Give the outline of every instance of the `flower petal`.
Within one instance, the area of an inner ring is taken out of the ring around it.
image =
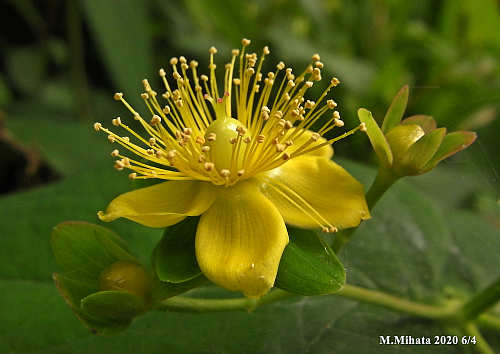
[[[105,214],[101,210],[98,214],[99,218],[104,221],[112,221],[118,218],[123,217],[150,227],[165,227],[179,222],[187,216],[196,216],[201,214],[208,209],[215,199],[216,195],[216,188],[211,182],[197,181],[169,181],[124,193],[113,200],[109,205]]]
[[[293,140],[293,145],[287,148],[287,153],[291,154],[304,144],[310,140],[311,136],[314,132],[308,130],[298,137]],[[328,159],[331,159],[334,153],[333,147],[329,144],[322,147],[307,153],[304,155],[318,156],[322,156]],[[318,145],[327,141],[324,137],[320,137],[314,145]],[[289,130],[289,134],[293,133],[297,129],[294,127]]]
[[[280,212],[286,223],[306,228],[315,228],[319,227],[318,221],[324,225],[320,218],[324,218],[329,223],[339,229],[357,226],[362,219],[370,218],[362,184],[341,167],[335,163],[325,158],[316,156],[302,156],[291,160],[280,167],[258,175],[257,179],[263,181],[259,185],[263,194],[271,200]]]
[[[258,187],[250,181],[242,181],[229,188],[221,187],[216,199],[212,205],[201,217],[196,236],[196,254],[199,265],[205,275],[213,282],[229,290],[241,290],[247,297],[259,298],[265,295],[274,284],[280,260],[284,249],[288,242],[288,234],[283,220],[275,206],[259,192]]]

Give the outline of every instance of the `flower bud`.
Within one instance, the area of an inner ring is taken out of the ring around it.
[[[359,120],[366,125],[369,139],[379,159],[381,170],[385,171],[385,175],[395,180],[405,176],[419,175],[430,171],[443,159],[469,146],[476,139],[476,133],[463,131],[446,134],[446,128],[436,128],[436,122],[432,117],[423,115],[412,116],[401,121],[408,99],[408,88],[406,85],[394,99],[380,128],[369,111],[361,108],[358,112]]]
[[[402,157],[413,144],[425,134],[423,130],[420,126],[416,125],[399,125],[392,129],[386,134],[386,138],[393,154],[393,163],[401,159]]]
[[[126,260],[122,260],[112,264],[103,270],[99,278],[99,291],[122,291],[129,292],[140,297],[148,302],[151,296],[152,284],[151,276],[148,271],[141,265],[135,262]]]

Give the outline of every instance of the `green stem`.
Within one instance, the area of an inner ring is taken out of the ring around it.
[[[491,307],[500,300],[500,277],[487,287],[487,288],[476,294],[472,297],[461,307],[460,312],[464,320],[471,321],[478,317],[480,314],[484,313],[487,309]]]
[[[495,353],[493,349],[491,348],[486,340],[482,335],[482,334],[477,327],[475,323],[471,322],[469,322],[464,328],[466,335],[471,337],[475,337],[476,343],[474,346],[475,351],[482,354],[493,354]]]
[[[297,295],[277,289],[272,291],[261,299],[242,298],[232,299],[200,299],[177,296],[164,300],[156,309],[162,311],[167,310],[180,312],[203,313],[237,311],[244,311],[251,312],[257,308],[279,300]]]
[[[366,194],[366,199],[368,207],[370,211],[373,209],[376,204],[385,193],[395,182],[400,179],[396,177],[389,172],[384,169],[380,168],[374,181],[370,188]]]
[[[173,297],[163,301],[157,309],[161,311],[168,310],[180,312],[205,313],[216,312],[239,311],[252,311],[257,308],[279,300],[297,295],[293,294],[277,289],[260,299],[241,298],[233,299],[204,299],[190,298],[179,296]],[[441,320],[452,317],[454,313],[454,308],[450,307],[444,307],[421,304],[383,293],[378,291],[366,289],[356,286],[347,284],[338,292],[331,295],[333,295],[377,305],[388,309],[413,315],[418,317],[436,320]]]
[[[372,185],[368,191],[365,196],[368,208],[371,211],[379,200],[385,193],[399,178],[395,177],[384,169],[380,168],[374,181]],[[332,250],[336,253],[338,253],[344,244],[348,242],[357,229],[357,227],[352,227],[354,228],[345,229],[338,232],[335,236],[335,238],[331,245]]]
[[[391,295],[385,293],[356,286],[346,284],[341,290],[334,294],[338,296],[371,304],[383,307],[387,309],[412,315],[417,317],[435,320],[443,320],[448,319],[453,316],[455,308],[451,307],[436,306],[423,304],[403,299],[399,297]]]

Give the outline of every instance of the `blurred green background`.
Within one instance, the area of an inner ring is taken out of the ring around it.
[[[485,237],[483,252],[489,254],[500,225],[499,199],[500,143],[500,3],[495,0],[245,0],[0,0],[0,153],[0,238],[0,305],[0,353],[35,353],[80,352],[135,353],[150,352],[171,346],[171,352],[199,353],[242,352],[245,346],[252,352],[280,352],[289,339],[286,335],[275,336],[281,324],[277,319],[272,335],[259,327],[249,336],[232,334],[220,344],[216,338],[218,331],[232,333],[229,323],[247,322],[247,315],[201,317],[205,332],[197,332],[198,317],[186,317],[176,314],[156,322],[163,314],[146,315],[130,340],[110,342],[90,335],[78,322],[56,291],[50,276],[58,269],[50,253],[49,232],[59,222],[70,219],[97,222],[96,212],[103,209],[112,198],[129,187],[126,175],[113,171],[109,145],[104,135],[93,132],[92,125],[95,121],[107,123],[118,115],[130,120],[130,114],[112,99],[114,92],[123,92],[138,111],[145,108],[139,96],[143,89],[140,81],[147,77],[156,88],[158,68],[168,69],[170,57],[181,55],[208,65],[208,48],[217,47],[219,64],[228,61],[231,48],[240,48],[242,38],[252,39],[250,50],[260,53],[263,46],[269,45],[272,54],[265,60],[270,71],[280,59],[297,72],[308,64],[312,54],[319,53],[324,64],[323,78],[338,77],[342,84],[331,91],[347,127],[357,126],[357,109],[363,107],[371,110],[376,118],[382,119],[392,99],[403,85],[410,84],[410,100],[406,115],[429,114],[450,130],[472,130],[478,132],[478,139],[470,148],[441,164],[437,171],[415,179],[411,186],[426,196],[439,215],[451,215],[450,209],[470,213],[471,220],[467,225],[488,225],[479,234]],[[306,343],[289,352],[327,353],[331,347],[344,352],[360,352],[356,343],[369,352],[390,352],[394,349],[378,347],[378,331],[369,338],[361,336],[363,326],[372,323],[367,320],[358,324],[349,323],[345,341],[322,340],[325,331],[308,334]],[[149,230],[120,221],[108,226],[121,234],[145,262],[161,231]],[[337,155],[370,163],[376,161],[366,138],[362,133],[335,144]],[[175,323],[190,322],[189,339],[174,345],[164,338],[159,324],[171,320],[169,330],[176,332]],[[288,330],[303,330],[307,324],[297,308],[311,304],[292,303],[293,311],[284,316],[280,307],[273,307],[270,313],[294,324]],[[400,320],[395,314],[378,313],[385,327]],[[212,337],[201,344],[191,344],[208,331]],[[255,344],[259,334],[265,332],[266,344]],[[346,252],[343,257],[355,264],[354,255]],[[348,314],[350,304],[338,305]],[[474,287],[486,284],[490,278],[486,277]],[[452,221],[465,220],[454,215]],[[417,207],[409,201],[407,208]],[[280,346],[271,341],[286,343]]]

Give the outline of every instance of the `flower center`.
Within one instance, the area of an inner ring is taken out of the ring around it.
[[[249,135],[244,133],[240,136],[240,132],[246,132],[247,129],[235,118],[219,118],[210,124],[205,134],[206,145],[210,147],[210,155],[215,167],[219,171],[225,170],[228,171],[233,171],[241,166],[243,155],[244,155],[241,149],[232,149],[239,137],[245,137]]]

